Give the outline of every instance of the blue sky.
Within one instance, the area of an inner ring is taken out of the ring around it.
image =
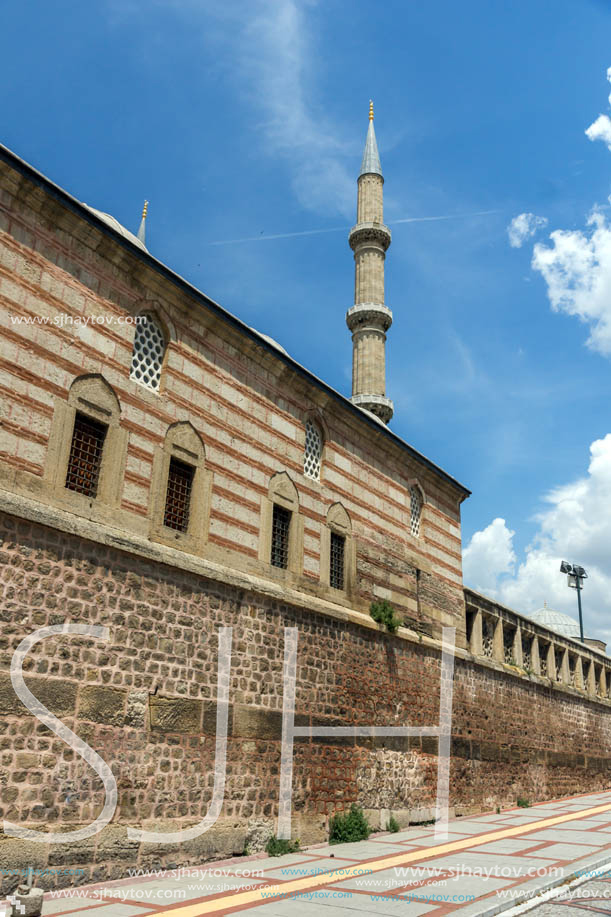
[[[388,340],[388,392],[395,402],[394,430],[474,491],[463,508],[463,545],[469,546],[466,580],[526,612],[547,602],[572,613],[574,601],[556,568],[560,554],[591,569],[589,611],[592,632],[606,633],[611,614],[610,522],[611,468],[609,351],[604,334],[587,341],[605,319],[607,279],[611,278],[611,230],[607,230],[611,163],[604,123],[591,140],[584,132],[609,106],[611,3],[580,0],[539,0],[493,3],[488,0],[387,0],[382,4],[349,0],[225,0],[103,0],[90,4],[59,0],[47,5],[25,0],[4,10],[2,72],[4,86],[2,142],[83,201],[110,213],[135,232],[144,198],[150,199],[147,242],[152,253],[248,323],[276,338],[296,359],[349,395],[351,344],[344,317],[353,295],[353,263],[346,232],[354,221],[357,176],[367,125],[368,99],[374,98],[377,135],[385,178],[386,219],[394,233],[387,259],[386,299],[396,318]],[[548,221],[519,247],[511,247],[506,228],[518,214],[533,214]],[[538,269],[530,266],[536,242],[553,254],[539,256]],[[586,219],[598,207],[599,237]],[[590,446],[602,442],[592,471]],[[566,234],[558,243],[548,237],[557,229]],[[598,310],[589,306],[596,286]],[[398,222],[440,216],[450,219]]]

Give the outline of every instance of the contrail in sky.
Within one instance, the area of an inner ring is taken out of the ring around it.
[[[225,245],[281,239],[350,230],[349,226],[315,229],[296,232],[273,234],[261,234],[256,236],[237,239],[213,241],[206,244],[211,245]],[[404,218],[389,221],[389,225],[411,223],[444,221],[479,216],[491,215],[500,212],[497,210],[482,211],[459,214]]]

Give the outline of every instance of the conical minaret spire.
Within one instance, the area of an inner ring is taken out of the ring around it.
[[[392,313],[384,303],[384,268],[385,254],[391,242],[391,231],[383,224],[383,178],[373,122],[373,103],[370,102],[368,131],[358,183],[357,202],[357,223],[349,233],[349,243],[354,253],[355,267],[355,295],[353,307],[348,310],[346,320],[352,334],[353,348],[352,402],[369,411],[388,424],[393,414],[393,402],[386,397],[385,372],[385,351],[386,333],[392,322]]]

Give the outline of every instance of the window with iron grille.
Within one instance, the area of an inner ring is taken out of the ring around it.
[[[422,500],[419,490],[415,487],[410,487],[410,513],[411,517],[410,526],[411,535],[415,537],[419,536],[421,520]]]
[[[304,475],[315,480],[320,480],[322,448],[322,437],[318,428],[313,422],[308,420],[305,426]]]
[[[192,486],[194,471],[193,467],[172,457],[170,462],[167,485],[164,519],[164,525],[177,531],[186,532],[188,528]]]
[[[145,314],[138,317],[135,333],[130,377],[142,385],[154,391],[159,389],[163,361],[166,345],[162,328],[152,315]]]
[[[284,569],[288,568],[289,542],[289,533],[291,517],[291,512],[278,504],[273,505],[272,527],[271,550],[271,565]]]
[[[344,589],[344,569],[345,547],[345,537],[331,531],[330,540],[330,587],[337,589]]]
[[[89,497],[95,497],[97,493],[104,441],[107,429],[105,425],[77,412],[75,418],[68,464],[65,487]]]

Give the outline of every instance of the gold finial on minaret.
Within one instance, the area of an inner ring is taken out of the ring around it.
[[[374,113],[373,102],[374,101],[370,100],[369,105],[369,121],[373,121],[374,119]]]
[[[145,245],[145,234],[146,220],[148,208],[148,200],[145,200],[142,212],[141,224],[140,225],[137,237],[142,244]]]

